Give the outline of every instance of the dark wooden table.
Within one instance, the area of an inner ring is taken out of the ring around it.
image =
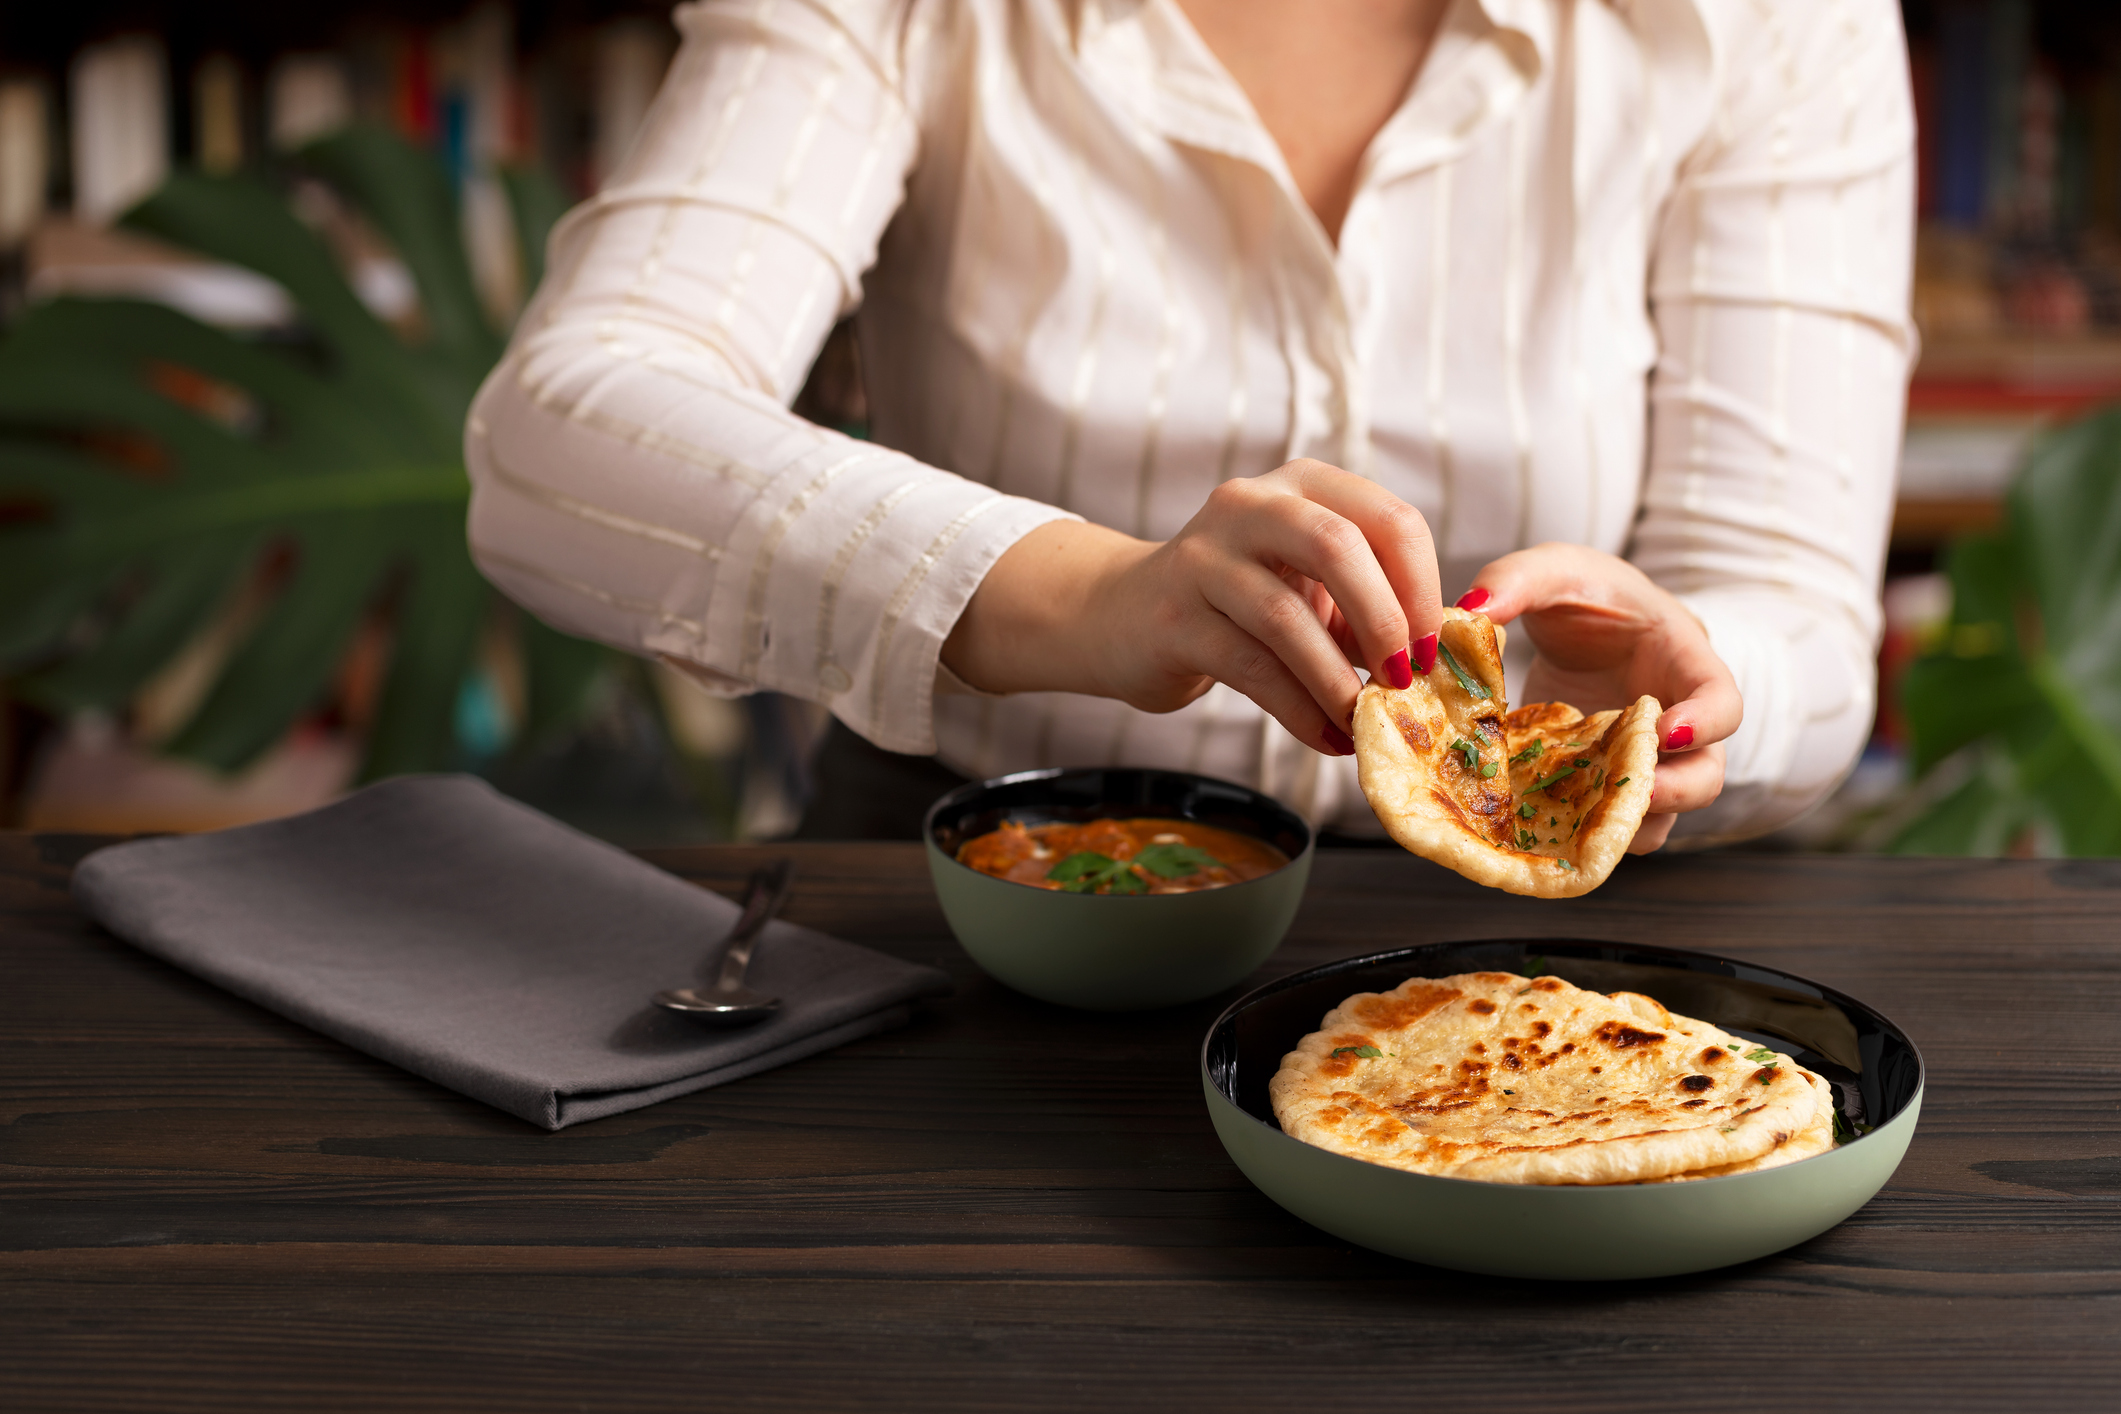
[[[528,1410],[661,1408],[1156,1409],[1929,1410],[2121,1409],[2121,864],[1730,857],[1632,861],[1590,899],[1546,904],[1487,893],[1397,852],[1324,856],[1291,939],[1262,974],[1426,938],[1576,934],[1703,947],[1786,967],[1869,999],[1912,1032],[1931,1066],[1926,1114],[1903,1167],[1880,1197],[1838,1230],[1784,1254],[1722,1272],[1620,1285],[1542,1284],[1456,1275],[1349,1249],[1286,1215],[1252,1189],[1220,1151],[1197,1092],[1196,1046],[1222,1001],[1142,1016],[1079,1015],[1019,998],[982,978],[950,943],[912,846],[804,846],[793,918],[953,972],[961,987],[907,1029],[726,1087],[551,1135],[314,1035],[130,949],[81,921],[64,892],[69,868],[93,840],[0,835],[0,1404],[10,1409]],[[730,892],[761,852],[730,847],[651,854],[662,867]]]

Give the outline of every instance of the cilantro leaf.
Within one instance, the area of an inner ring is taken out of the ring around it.
[[[1577,767],[1569,766],[1562,769],[1529,787],[1529,791],[1536,791],[1546,789],[1557,782],[1574,773]]]
[[[1109,871],[1116,862],[1108,856],[1094,851],[1083,851],[1069,855],[1057,864],[1046,876],[1050,881],[1069,883],[1077,881],[1094,872],[1101,873]]]
[[[1492,695],[1490,690],[1482,683],[1468,675],[1448,647],[1439,642],[1438,649],[1440,656],[1464,692],[1478,700],[1489,700]]]
[[[1047,878],[1061,885],[1061,891],[1073,893],[1094,893],[1101,889],[1118,894],[1139,894],[1147,892],[1147,883],[1127,863],[1093,851],[1082,851],[1066,857],[1048,873]]]
[[[1454,738],[1448,749],[1453,752],[1461,754],[1464,760],[1464,769],[1469,773],[1478,770],[1480,763],[1479,746],[1460,738]]]
[[[1531,831],[1520,828],[1517,832],[1517,839],[1520,849],[1529,849],[1536,845],[1536,838]]]
[[[1529,746],[1510,758],[1511,764],[1516,764],[1529,760],[1536,760],[1544,754],[1545,748],[1543,740],[1535,739]]]
[[[1175,842],[1149,845],[1134,856],[1132,863],[1161,877],[1169,879],[1183,878],[1213,868],[1224,867],[1221,861],[1199,847]]]
[[[1120,865],[1109,877],[1108,893],[1124,895],[1142,894],[1148,892],[1148,885],[1141,875],[1126,865]]]
[[[1528,801],[1520,804],[1517,813],[1520,818],[1533,818],[1536,813],[1535,809]]]
[[[1351,1053],[1363,1059],[1378,1058],[1383,1054],[1377,1047],[1370,1045],[1348,1046],[1336,1048],[1332,1053],[1332,1058],[1336,1059],[1345,1054]]]

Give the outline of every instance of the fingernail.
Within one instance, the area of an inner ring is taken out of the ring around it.
[[[1393,689],[1404,689],[1412,685],[1413,676],[1408,650],[1402,649],[1385,660],[1383,675]]]
[[[1674,727],[1667,736],[1664,749],[1668,751],[1682,750],[1692,745],[1695,733],[1691,725],[1682,724]]]
[[[1490,601],[1491,595],[1487,589],[1476,586],[1468,591],[1457,600],[1456,607],[1465,611],[1477,611]]]
[[[1415,661],[1423,675],[1428,675],[1434,667],[1437,655],[1439,638],[1437,633],[1432,633],[1413,643],[1413,653]]]
[[[1345,756],[1354,755],[1354,743],[1348,735],[1329,723],[1323,730],[1323,739],[1330,750],[1336,755]]]

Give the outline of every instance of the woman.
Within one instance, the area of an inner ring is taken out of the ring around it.
[[[477,403],[468,433],[474,553],[499,586],[555,625],[666,658],[721,693],[769,688],[823,702],[861,738],[975,776],[1048,764],[1154,762],[1255,782],[1332,828],[1376,832],[1346,757],[1359,669],[1398,683],[1430,667],[1444,593],[1512,624],[1512,697],[1597,708],[1655,694],[1666,752],[1637,849],[1758,834],[1799,814],[1842,776],[1869,730],[1877,596],[1907,360],[1912,126],[1897,8],[1884,0],[712,0],[678,11],[684,45],[628,164],[556,233],[550,276]],[[857,309],[876,443],[847,440],[786,410],[828,329]]]

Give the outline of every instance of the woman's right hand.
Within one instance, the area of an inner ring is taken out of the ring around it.
[[[1433,665],[1442,612],[1433,540],[1420,512],[1366,479],[1317,461],[1299,459],[1265,475],[1222,483],[1180,533],[1159,545],[1085,522],[1051,522],[1018,541],[989,571],[943,646],[943,662],[967,684],[992,692],[1067,691],[1115,698],[1148,712],[1168,712],[1192,702],[1220,680],[1256,702],[1299,739],[1329,754],[1352,754],[1348,731],[1361,681],[1351,664],[1359,663],[1388,685],[1403,686]]]

